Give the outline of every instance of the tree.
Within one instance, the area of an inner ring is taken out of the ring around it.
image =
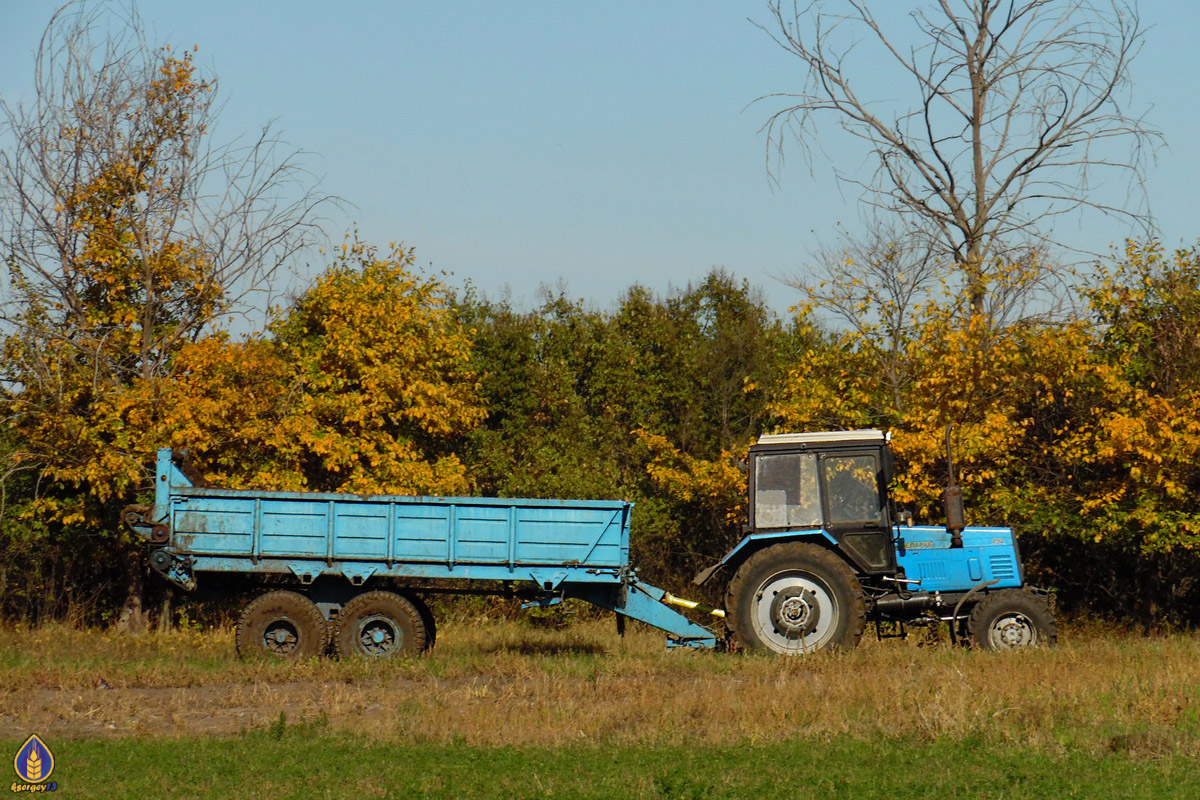
[[[1148,225],[1143,212],[1109,204],[1093,192],[1103,174],[1122,174],[1138,187],[1144,152],[1161,138],[1156,131],[1125,111],[1121,101],[1129,80],[1129,65],[1141,45],[1142,33],[1133,0],[931,0],[910,14],[920,39],[912,45],[881,23],[866,0],[842,0],[836,13],[818,2],[801,9],[774,0],[771,38],[801,61],[808,80],[799,92],[771,95],[788,103],[767,121],[768,146],[780,153],[791,133],[809,153],[825,136],[817,126],[831,119],[866,148],[877,169],[869,180],[838,170],[840,180],[861,187],[866,199],[881,211],[901,214],[909,231],[924,236],[935,254],[960,272],[973,313],[983,311],[996,265],[1035,264],[1054,240],[1050,222],[1059,215],[1089,209]],[[916,86],[911,104],[898,103],[871,91],[868,81],[883,83],[885,63]],[[870,68],[859,75],[853,70],[864,63]]]
[[[317,230],[316,211],[321,201],[310,189],[294,154],[283,154],[269,128],[252,141],[221,146],[211,143],[216,81],[197,67],[191,54],[150,46],[135,15],[112,21],[105,11],[72,3],[53,15],[37,53],[33,99],[27,103],[0,102],[5,147],[0,154],[0,245],[7,268],[7,297],[0,311],[3,354],[3,417],[13,425],[20,444],[12,456],[20,468],[36,472],[39,496],[30,509],[60,528],[98,528],[117,538],[119,509],[149,477],[145,466],[156,443],[148,437],[162,411],[158,384],[173,373],[176,354],[226,315],[246,310],[248,294],[270,286],[274,274]],[[141,567],[138,551],[128,550],[130,614],[138,617]]]
[[[885,427],[891,430],[898,465],[892,496],[924,521],[940,521],[937,498],[947,476],[943,440],[946,424],[955,423],[956,457],[972,524],[1006,524],[1018,529],[1031,580],[1059,587],[1063,606],[1122,618],[1138,617],[1149,628],[1167,621],[1194,622],[1200,565],[1200,518],[1193,501],[1200,488],[1200,335],[1200,256],[1195,248],[1166,255],[1157,245],[1130,243],[1121,260],[1097,264],[1095,284],[1084,293],[1089,315],[1065,323],[1023,319],[998,327],[985,316],[971,314],[965,295],[917,307],[899,346],[908,381],[898,388],[889,384],[889,362],[878,354],[878,339],[851,329],[830,345],[815,347],[793,366],[773,409],[787,429]],[[864,299],[866,317],[889,313],[869,306],[879,297]]]
[[[344,245],[331,267],[270,326],[271,338],[232,342],[219,335],[188,345],[180,355],[161,423],[164,440],[188,449],[206,478],[223,486],[368,493],[425,494],[469,494],[472,488],[454,447],[484,416],[471,363],[471,334],[460,322],[446,287],[437,278],[414,274],[412,251],[399,246],[384,254],[358,241]]]

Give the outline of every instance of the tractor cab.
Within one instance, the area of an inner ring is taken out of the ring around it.
[[[747,533],[754,535],[788,535],[805,529],[819,531],[866,575],[894,574],[897,568],[888,487],[894,470],[888,434],[877,429],[830,432],[765,435],[749,451],[749,491],[751,500]]]

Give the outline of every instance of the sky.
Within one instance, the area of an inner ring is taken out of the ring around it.
[[[761,287],[780,314],[800,298],[784,281],[807,273],[815,250],[834,241],[839,230],[860,230],[862,206],[857,189],[837,185],[832,170],[869,173],[871,163],[830,124],[821,155],[809,165],[794,148],[774,183],[769,175],[762,126],[777,103],[755,99],[801,86],[800,65],[754,24],[768,22],[767,0],[612,0],[602,3],[518,0],[507,2],[318,2],[314,0],[207,0],[203,3],[145,0],[137,4],[152,42],[199,48],[197,61],[218,76],[223,105],[217,137],[251,135],[272,122],[341,206],[327,209],[326,232],[335,244],[353,229],[368,243],[405,242],[423,267],[450,273],[449,282],[530,307],[543,287],[564,285],[569,296],[606,309],[634,282],[661,292],[697,281],[718,266]],[[1200,168],[1197,144],[1200,4],[1183,0],[1141,0],[1146,45],[1133,68],[1133,110],[1164,132],[1167,142],[1146,174],[1149,198],[1163,242],[1172,248],[1200,240],[1195,187]],[[0,95],[9,101],[28,97],[38,40],[57,2],[0,0]],[[1120,242],[1128,229],[1095,217],[1059,225],[1058,235],[1099,250]],[[322,265],[315,254],[298,271],[311,277]],[[901,22],[898,3],[883,12]]]

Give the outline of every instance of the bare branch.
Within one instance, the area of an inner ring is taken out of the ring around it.
[[[901,32],[886,30],[865,0],[800,4],[773,0],[771,28],[761,26],[779,46],[802,61],[808,79],[800,91],[758,99],[784,101],[764,124],[768,150],[781,162],[786,142],[795,141],[810,159],[816,143],[829,134],[819,126],[831,120],[864,145],[878,165],[872,178],[838,176],[863,189],[863,198],[878,209],[900,214],[915,229],[937,231],[937,256],[963,272],[973,311],[983,311],[991,273],[1016,254],[1058,243],[1041,226],[1046,219],[1091,209],[1150,229],[1141,180],[1146,159],[1161,142],[1161,135],[1142,118],[1125,113],[1123,102],[1129,86],[1129,67],[1144,37],[1133,0],[931,0],[909,14],[915,28],[911,45]],[[917,91],[911,106],[888,98],[859,94],[883,68],[913,78]],[[1122,206],[1098,198],[1092,188],[1104,173],[1126,175],[1130,194]]]

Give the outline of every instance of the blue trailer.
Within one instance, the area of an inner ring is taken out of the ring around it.
[[[630,563],[630,503],[615,501],[390,496],[229,490],[196,485],[178,468],[169,450],[158,451],[154,505],[127,508],[125,522],[156,546],[149,562],[163,577],[188,590],[221,577],[270,588],[245,607],[237,629],[238,652],[300,657],[332,651],[344,655],[385,656],[426,650],[436,637],[435,620],[424,598],[433,592],[498,592],[525,598],[527,605],[551,606],[573,597],[616,612],[619,627],[629,617],[665,631],[670,646],[713,647],[726,637],[671,608],[684,606],[725,619],[728,634],[743,647],[787,654],[857,646],[868,620],[902,636],[911,624],[949,623],[951,635],[988,650],[1054,643],[1055,622],[1043,594],[1026,586],[1016,540],[1010,528],[967,527],[952,470],[944,526],[916,526],[889,501],[892,461],[888,434],[873,430],[763,436],[749,452],[750,508],[745,537],[718,562],[696,576],[695,583],[723,582],[725,610],[684,601],[640,579]]]
[[[151,567],[176,585],[192,591],[204,576],[237,576],[280,584],[248,605],[238,627],[238,652],[261,651],[295,657],[322,654],[330,641],[339,654],[384,655],[428,649],[435,635],[435,622],[423,595],[440,591],[508,592],[545,607],[574,597],[666,631],[671,646],[713,647],[717,635],[662,602],[668,593],[640,579],[630,565],[630,502],[393,496],[227,490],[197,486],[178,468],[169,449],[158,451],[154,506],[127,508],[125,521],[158,548],[151,555]]]

